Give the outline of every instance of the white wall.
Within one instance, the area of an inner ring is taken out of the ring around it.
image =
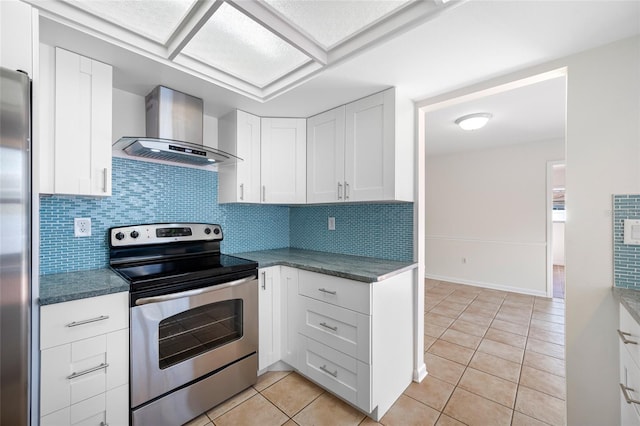
[[[427,110],[431,106],[456,98],[563,68],[568,74],[566,161],[567,216],[565,242],[566,254],[566,320],[567,424],[585,426],[618,425],[620,421],[619,361],[617,329],[619,309],[612,296],[611,288],[613,284],[611,197],[612,193],[640,193],[640,37],[636,36],[631,38],[487,81],[450,93],[419,102],[416,107]]]
[[[546,179],[547,161],[564,159],[564,141],[554,140],[515,145],[499,148],[427,157],[426,170],[426,275],[431,278],[539,295],[546,295],[546,232],[547,204]],[[428,127],[425,140],[429,143]]]
[[[568,425],[590,425],[619,424],[620,392],[618,385],[618,339],[616,334],[618,309],[610,293],[613,283],[611,193],[640,193],[639,170],[640,118],[640,36],[568,58],[567,156],[566,161],[567,218],[566,227],[566,344]]]

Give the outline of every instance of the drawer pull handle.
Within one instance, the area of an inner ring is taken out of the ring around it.
[[[240,199],[241,201],[244,200],[244,184],[242,184],[244,183],[240,184]]]
[[[321,370],[330,375],[337,378],[338,374],[338,371],[333,372],[329,370],[328,369],[326,365],[324,365],[319,367],[320,369]]]
[[[627,339],[626,336],[631,336],[631,334],[626,332],[622,332],[622,331],[618,329],[617,332],[622,340],[623,343],[626,344],[638,344],[638,342],[630,340]]]
[[[338,182],[337,185],[338,189],[337,190],[337,199],[340,200],[343,198],[342,191],[342,183]]]
[[[75,372],[68,376],[66,378],[70,380],[87,374],[103,369],[106,369],[109,365],[108,363],[101,363],[100,365],[90,368],[80,372]]]
[[[337,293],[336,291],[328,290],[324,288],[319,288],[318,290],[321,292],[327,293],[332,295],[336,295]]]
[[[319,325],[326,328],[331,330],[335,332],[337,332],[338,328],[337,326],[331,326],[325,323],[326,322],[321,322]]]
[[[636,404],[640,405],[640,401],[634,399],[629,395],[628,391],[634,391],[634,389],[628,387],[620,383],[620,387],[624,396],[625,399],[628,404]]]
[[[77,321],[72,322],[68,324],[66,324],[66,327],[73,327],[82,325],[108,319],[110,317],[107,315],[102,315],[102,316],[85,320]]]

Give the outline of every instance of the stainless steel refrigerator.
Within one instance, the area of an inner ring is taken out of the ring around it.
[[[31,239],[31,86],[29,75],[0,67],[0,425],[20,426],[29,424],[30,336]]]

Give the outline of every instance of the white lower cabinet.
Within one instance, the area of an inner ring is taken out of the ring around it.
[[[260,269],[260,323],[259,370],[273,369],[275,362],[282,361],[306,377],[378,420],[384,415],[411,382],[413,377],[413,271],[408,271],[379,282],[366,283],[284,266]],[[280,341],[279,354],[275,347]],[[276,277],[279,273],[279,289]]]
[[[298,284],[299,270],[291,267],[281,266],[281,310],[280,314],[281,322],[281,360],[288,364],[294,368],[298,369],[298,358],[297,354],[299,349],[298,336],[299,311],[298,304]]]
[[[128,425],[129,399],[128,395],[129,363],[128,292],[43,306],[41,310],[41,386],[40,409],[42,425]]]
[[[258,285],[259,283],[259,302],[258,306],[259,312],[259,335],[258,366],[259,371],[263,370],[280,359],[280,280],[280,266],[264,268],[259,270]]]
[[[298,293],[295,305],[298,312],[298,320],[288,328],[297,328],[299,341],[297,367],[300,373],[362,410],[376,420],[381,418],[412,381],[413,346],[412,291],[413,272],[409,271],[379,282],[367,283],[301,270],[298,273]]]
[[[637,347],[640,342],[640,337],[639,332],[640,326],[630,315],[623,305],[620,305],[620,327],[618,331],[620,339],[619,349],[620,353],[620,396],[621,418],[621,425],[626,426],[640,426],[640,367],[638,363],[637,355],[638,351]]]

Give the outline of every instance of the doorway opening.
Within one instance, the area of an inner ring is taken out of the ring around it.
[[[547,171],[548,187],[548,224],[549,230],[548,237],[548,241],[550,241],[548,255],[548,283],[550,284],[547,292],[550,297],[561,299],[565,299],[565,223],[566,219],[565,200],[565,163],[562,161],[553,161],[548,163]]]

